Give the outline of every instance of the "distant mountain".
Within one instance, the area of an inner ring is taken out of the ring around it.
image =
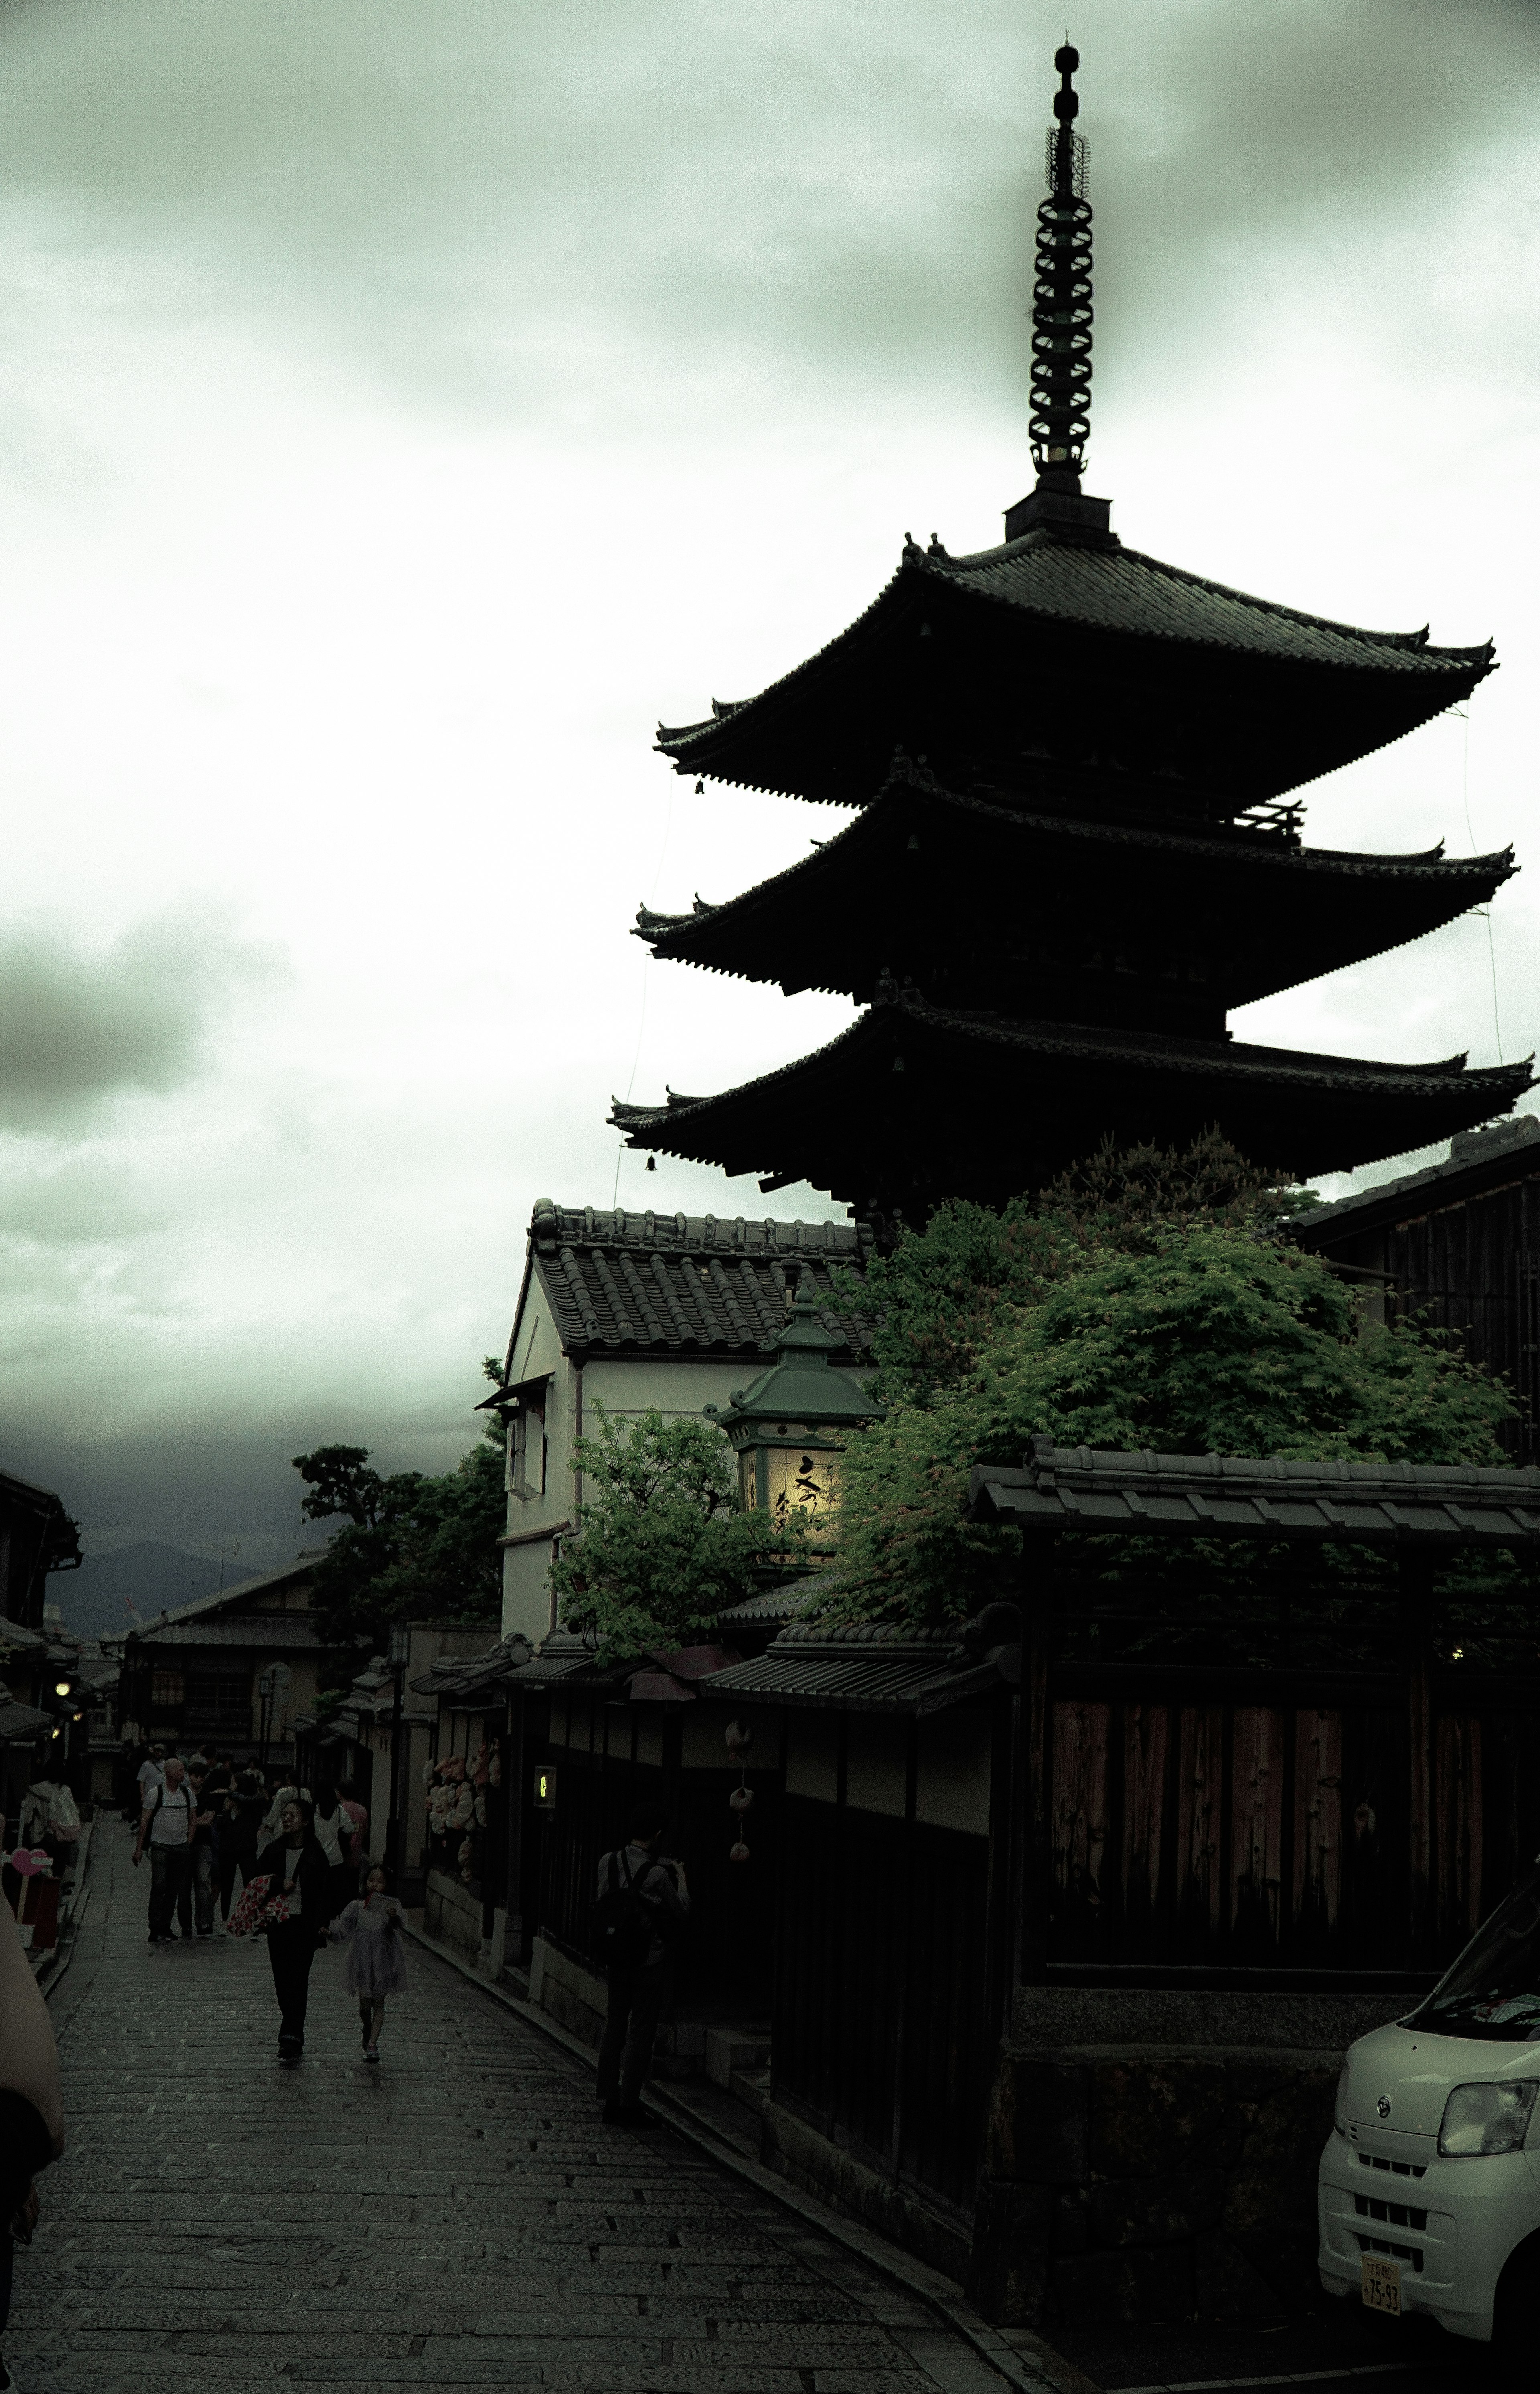
[[[132,1627],[134,1611],[145,1619],[220,1589],[221,1564],[155,1542],[138,1542],[104,1554],[88,1556],[79,1570],[48,1574],[45,1601],[59,1605],[64,1625],[80,1634],[94,1636]],[[226,1559],[222,1584],[227,1589],[259,1574],[253,1570]]]

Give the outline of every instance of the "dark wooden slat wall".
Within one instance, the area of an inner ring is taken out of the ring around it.
[[[1457,1335],[1470,1359],[1508,1382],[1520,1405],[1520,1417],[1503,1433],[1509,1459],[1523,1465],[1540,1458],[1540,1175],[1373,1231],[1354,1233],[1347,1227],[1322,1250],[1351,1265],[1389,1275],[1397,1309]]]
[[[1540,1686],[1513,1681],[1462,1687],[1454,1672],[1437,1675],[1429,1740],[1431,1924],[1417,1945],[1409,1874],[1411,1757],[1405,1690],[1389,1679],[1356,1692],[1291,1703],[1143,1701],[1127,1691],[1127,1675],[1104,1697],[1088,1686],[1053,1701],[1049,1780],[1051,1849],[1046,1966],[1373,1971],[1442,1966],[1540,1853]]]
[[[963,2211],[974,2201],[987,2082],[984,1969],[988,1840],[980,1836],[795,1796],[785,1797],[773,2055],[775,2097],[885,2175]]]

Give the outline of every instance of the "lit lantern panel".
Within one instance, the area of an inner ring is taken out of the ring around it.
[[[761,1505],[782,1522],[799,1512],[812,1535],[827,1534],[837,1505],[837,1475],[840,1454],[828,1450],[790,1447],[759,1448],[750,1467],[754,1492],[748,1501]]]

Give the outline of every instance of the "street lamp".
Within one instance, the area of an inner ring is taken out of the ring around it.
[[[267,1664],[259,1676],[257,1686],[260,1703],[259,1768],[266,1771],[270,1729],[274,1712],[291,1683],[291,1667],[280,1660]]]
[[[778,1342],[776,1362],[745,1389],[733,1392],[726,1409],[707,1404],[704,1413],[724,1431],[738,1457],[741,1501],[744,1509],[767,1512],[782,1526],[800,1515],[812,1539],[823,1543],[832,1535],[838,1499],[838,1460],[851,1432],[884,1414],[850,1373],[831,1368],[829,1358],[842,1342],[823,1327],[816,1297],[804,1281]]]
[[[404,1674],[411,1658],[411,1624],[399,1622],[391,1624],[388,1640],[388,1661],[393,1682],[390,1755],[390,1794],[387,1837],[387,1861],[391,1886],[399,1894],[401,1878],[401,1823],[400,1814],[401,1720]]]

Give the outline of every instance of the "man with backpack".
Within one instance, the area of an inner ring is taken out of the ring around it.
[[[164,1782],[149,1791],[131,1860],[137,1867],[148,1843],[152,1871],[149,1908],[149,1934],[151,1944],[172,1941],[171,1921],[175,1911],[182,1914],[185,1932],[191,1928],[189,1903],[196,1805],[179,1757],[173,1755],[165,1759]]]
[[[650,1813],[635,1822],[628,1844],[600,1860],[593,1920],[593,1956],[608,1980],[607,2015],[598,2059],[598,2087],[606,2124],[633,2124],[640,2119],[639,2098],[659,2019],[672,1983],[674,1941],[691,1908],[683,1864],[657,1858],[663,1832]]]

